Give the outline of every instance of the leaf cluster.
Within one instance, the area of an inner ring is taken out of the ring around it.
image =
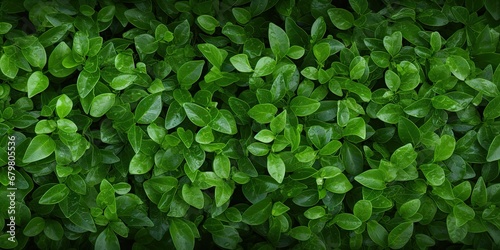
[[[36,248],[41,249],[192,249],[196,248],[251,249],[423,249],[453,245],[477,249],[500,248],[500,46],[500,3],[496,0],[434,0],[412,1],[363,0],[325,1],[318,0],[126,1],[94,0],[66,1],[5,0],[0,2],[0,145],[7,145],[8,136],[15,136],[16,178],[16,242],[7,240],[8,203],[0,202],[0,249]],[[3,146],[0,150],[0,197],[8,195],[8,150]]]

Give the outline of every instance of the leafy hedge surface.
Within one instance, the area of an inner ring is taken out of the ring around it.
[[[492,249],[500,247],[500,168],[500,46],[500,2],[496,0],[375,0],[326,1],[322,0],[232,0],[214,1],[130,0],[126,1],[94,0],[9,0],[1,1],[0,104],[1,166],[1,200],[8,200],[7,147],[9,136],[15,136],[16,178],[16,243],[8,241],[8,202],[2,202],[0,248],[79,249],[204,249],[244,249],[421,248],[447,246]]]

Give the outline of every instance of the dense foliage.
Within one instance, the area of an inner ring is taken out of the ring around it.
[[[3,0],[0,4],[0,145],[0,218],[0,249],[194,249],[275,249],[382,249],[443,247],[485,249],[500,248],[500,89],[500,0],[358,0],[340,1],[310,0],[228,0],[219,1],[127,0]],[[15,222],[15,242],[9,227]],[[15,202],[9,197],[15,187]],[[14,205],[16,214],[7,211]]]

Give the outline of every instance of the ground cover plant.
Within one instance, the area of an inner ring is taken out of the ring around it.
[[[436,248],[463,249],[500,249],[500,91],[500,2],[496,0],[360,0],[338,1],[312,0],[227,0],[218,1],[120,0],[5,0],[0,2],[0,197],[0,248],[5,249],[417,249]]]

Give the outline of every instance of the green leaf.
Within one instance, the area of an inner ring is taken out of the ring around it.
[[[210,127],[214,130],[225,134],[233,135],[237,133],[237,129],[236,122],[232,114],[227,110],[222,109],[224,110],[220,110],[210,123]]]
[[[327,190],[335,194],[344,194],[351,190],[354,187],[344,174],[339,174],[331,178],[327,179],[326,178],[324,185]]]
[[[410,143],[414,145],[415,146],[420,142],[421,138],[421,134],[419,128],[410,120],[404,117],[401,117],[398,123],[398,135],[400,139],[403,143]]]
[[[279,155],[272,153],[268,155],[267,160],[267,169],[271,177],[273,177],[278,183],[282,183],[284,178],[286,169],[285,164]]]
[[[135,110],[135,120],[140,124],[149,124],[156,120],[160,114],[162,109],[162,102],[161,93],[155,93],[157,94],[152,94],[146,97],[140,101]]]
[[[230,61],[233,66],[240,72],[249,73],[247,72],[252,72],[253,70],[248,59],[248,56],[245,54],[238,54],[230,58]]]
[[[353,211],[354,215],[362,221],[365,222],[369,220],[372,215],[372,205],[370,201],[368,200],[359,200],[354,206]]]
[[[284,129],[286,125],[287,114],[286,110],[283,110],[280,114],[273,118],[270,123],[270,127],[271,131],[275,134],[277,134],[281,133]]]
[[[321,16],[319,17],[318,17],[312,25],[311,30],[311,37],[313,42],[317,42],[318,40],[322,39],[326,32],[326,24],[323,17]]]
[[[41,198],[40,197],[39,203],[45,205],[50,205],[59,203],[62,201],[69,195],[70,191],[65,184],[58,184],[53,186],[45,192]]]
[[[434,162],[439,161],[443,161],[451,157],[455,149],[455,138],[449,135],[443,135],[440,139],[439,143],[437,144],[435,149],[434,152]]]
[[[351,61],[350,66],[350,78],[353,80],[357,80],[361,79],[364,75],[366,70],[367,70],[368,65],[366,61],[363,57],[359,56],[357,56]]]
[[[170,235],[176,249],[181,250],[190,250],[194,249],[195,244],[195,240],[194,233],[189,224],[184,221],[184,219],[174,218],[169,218],[169,229]]]
[[[500,4],[498,1],[492,0],[485,0],[484,4],[486,9],[491,15],[495,20],[500,20]]]
[[[418,199],[412,199],[414,200],[410,200],[402,204],[398,210],[398,212],[403,218],[408,219],[415,215],[419,210],[421,205],[421,201]]]
[[[112,20],[114,16],[116,11],[116,7],[114,5],[110,5],[104,7],[99,11],[97,16],[97,20],[101,22],[108,22]]]
[[[120,244],[113,230],[108,227],[102,231],[98,236],[96,239],[95,246],[96,249],[102,249],[119,250],[120,248]]]
[[[140,151],[143,139],[143,135],[144,133],[140,127],[134,125],[130,127],[130,128],[127,132],[127,137],[133,149],[136,154]]]
[[[305,49],[302,47],[296,45],[292,45],[288,51],[287,54],[288,57],[292,59],[297,60],[303,57],[305,53]]]
[[[199,15],[196,20],[198,25],[205,31],[209,34],[213,34],[215,31],[216,27],[220,26],[219,25],[219,21],[213,17],[209,15]]]
[[[499,95],[499,91],[496,85],[490,81],[485,79],[480,78],[476,78],[471,80],[466,80],[465,83],[472,88],[478,91],[486,96],[492,97],[496,97]]]
[[[400,85],[401,85],[401,81],[399,77],[396,73],[391,70],[387,70],[385,73],[385,82],[388,88],[392,91],[396,91],[398,90]]]
[[[97,73],[93,73],[86,70],[84,70],[80,72],[80,73],[77,80],[77,85],[78,93],[81,98],[84,98],[88,96],[92,91],[96,85],[100,78],[99,70]]]
[[[381,51],[372,51],[370,55],[371,59],[378,67],[385,68],[389,67],[390,61],[390,56],[387,52]]]
[[[422,118],[428,115],[432,108],[431,101],[431,99],[424,98],[416,101],[404,108],[404,112],[409,115],[414,117],[421,118]]]
[[[466,236],[468,232],[467,231],[467,227],[460,227],[457,225],[457,221],[454,215],[450,213],[447,217],[446,224],[449,237],[450,238],[452,242],[456,243],[462,241]]]
[[[7,34],[12,27],[12,24],[5,22],[0,22],[0,33],[1,35],[6,34]]]
[[[230,159],[226,156],[221,154],[217,154],[213,162],[213,169],[216,175],[224,179],[228,179],[230,175],[231,168]]]
[[[353,175],[357,175],[361,173],[363,168],[363,156],[361,151],[357,146],[353,144],[348,142],[344,142],[341,148],[341,154],[344,165],[348,173]]]
[[[254,136],[255,139],[259,141],[264,143],[268,143],[272,142],[275,138],[275,134],[271,131],[266,129],[263,129]]]
[[[295,115],[300,116],[308,116],[312,114],[318,110],[320,106],[320,103],[316,100],[303,96],[297,96],[291,100],[290,104],[290,108],[294,113]]]
[[[46,64],[47,60],[46,56],[46,52],[44,48],[40,42],[38,41],[37,41],[27,47],[21,49],[21,51],[26,60],[28,61],[31,66],[41,69],[43,69]]]
[[[274,105],[270,104],[258,104],[253,107],[247,112],[249,116],[257,122],[263,124],[271,122],[273,119],[278,110]]]
[[[500,96],[498,96],[496,97],[490,101],[488,103],[484,109],[483,111],[483,115],[485,119],[494,119],[500,117],[500,109],[497,107],[500,107]]]
[[[398,54],[402,47],[402,33],[399,31],[397,31],[392,34],[392,35],[384,37],[383,42],[384,47],[390,55],[394,57],[394,56]]]
[[[72,25],[68,23],[66,23],[59,26],[56,26],[46,31],[42,34],[40,36],[38,39],[40,43],[43,47],[47,47],[54,44],[59,41],[65,36],[69,29],[71,29]]]
[[[270,46],[273,53],[276,57],[277,61],[284,57],[287,53],[290,47],[290,42],[288,37],[286,33],[283,29],[276,25],[272,23],[269,24],[268,34]]]
[[[154,164],[154,160],[153,157],[147,155],[141,152],[135,154],[132,158],[129,165],[129,173],[135,175],[144,174],[148,172],[152,168]]]
[[[447,17],[444,13],[439,10],[430,8],[426,11],[420,13],[417,17],[418,20],[422,23],[429,26],[437,26],[437,27],[446,25],[449,22]]]
[[[43,218],[39,217],[33,217],[28,223],[23,230],[23,234],[26,236],[31,237],[33,237],[39,234],[44,230],[45,226],[45,221]]]
[[[447,58],[446,63],[450,69],[453,75],[459,79],[459,80],[464,81],[470,73],[470,67],[468,63],[463,57],[454,55],[452,55]]]
[[[222,184],[216,186],[215,189],[215,194],[216,206],[219,207],[223,206],[225,204],[230,200],[232,195],[233,195],[234,190],[235,189],[225,182],[222,182]]]
[[[471,195],[471,202],[473,206],[482,207],[486,205],[488,199],[487,194],[486,185],[482,176],[480,177],[479,177],[475,185]]]
[[[94,117],[100,117],[107,113],[111,108],[114,105],[115,101],[116,95],[112,93],[104,93],[94,97],[91,103],[90,110],[89,114]]]
[[[414,226],[412,222],[405,222],[397,226],[392,230],[391,231],[388,236],[388,246],[393,249],[399,249],[405,246],[409,241],[413,233]]]
[[[343,136],[355,135],[362,139],[366,139],[366,125],[364,120],[360,117],[355,117],[357,118],[350,119],[347,124],[343,131]]]
[[[252,205],[248,208],[245,211],[242,215],[242,219],[243,218],[242,222],[247,224],[250,225],[259,225],[265,223],[271,215],[273,205],[272,202],[271,198],[267,197],[262,200]]]
[[[180,85],[187,89],[189,89],[194,83],[198,81],[201,75],[205,61],[201,60],[197,60],[193,61],[190,61],[185,63],[178,69],[177,74],[177,79]]]
[[[459,202],[459,203],[453,206],[453,214],[456,219],[456,224],[459,228],[460,227],[464,226],[465,224],[473,219],[474,219],[475,215],[474,209],[473,209],[467,205],[463,202]]]
[[[48,77],[44,75],[41,71],[37,71],[32,73],[28,79],[27,86],[28,98],[31,98],[36,95],[44,91],[49,85],[49,81]]]
[[[182,105],[184,109],[187,116],[192,123],[200,127],[203,127],[209,124],[211,120],[211,117],[209,111],[201,106],[197,104],[193,103],[185,103]]]
[[[14,78],[15,78],[18,72],[19,68],[15,65],[14,61],[11,57],[4,53],[0,58],[0,69],[3,74],[9,78],[13,79]]]
[[[311,229],[309,227],[305,226],[298,226],[293,228],[287,233],[292,237],[300,241],[306,241],[310,239],[312,235]]]
[[[273,98],[273,102],[276,102],[282,99],[285,95],[286,94],[287,88],[283,74],[279,74],[274,80],[270,90]]]
[[[350,112],[345,100],[340,100],[342,101],[338,101],[337,112],[337,122],[341,127],[345,127],[350,119]]]
[[[371,170],[367,170],[360,174],[354,177],[354,179],[362,185],[369,188],[376,190],[384,190],[386,186],[385,181],[385,179],[383,171],[378,169],[369,169]]]
[[[321,218],[326,214],[324,208],[320,206],[316,206],[310,208],[304,212],[304,216],[308,219],[313,220]]]
[[[368,8],[368,1],[366,0],[349,0],[349,3],[352,8],[356,13],[360,15],[364,13]]]
[[[403,169],[407,167],[414,162],[417,158],[417,151],[416,153],[412,145],[412,144],[409,143],[405,145],[396,149],[390,158],[390,162],[391,162],[393,166],[399,169]]]
[[[224,26],[222,30],[222,33],[226,36],[233,42],[237,44],[244,44],[248,39],[248,37],[244,28],[240,26],[232,24],[231,22],[227,22]]]
[[[116,55],[114,62],[115,68],[122,73],[130,74],[133,73],[135,68],[134,59],[132,55],[128,53],[123,52]]]
[[[399,119],[403,114],[403,110],[400,105],[391,103],[390,103],[388,104],[387,104],[378,111],[376,115],[378,119],[379,119],[387,123],[393,124],[397,124],[399,120]]]
[[[56,77],[62,78],[67,76],[74,72],[76,68],[75,67],[67,68],[63,66],[63,62],[64,58],[71,56],[71,50],[69,46],[65,42],[61,42],[54,48],[49,57],[48,62],[48,69],[51,74]],[[0,57],[0,68],[5,75],[3,67],[3,63],[2,63],[4,56]],[[5,74],[8,76],[10,75]]]
[[[499,160],[500,160],[500,135],[496,135],[489,147],[488,152],[486,159],[489,162],[493,162]]]
[[[434,52],[436,52],[440,50],[442,45],[441,36],[437,31],[431,33],[430,42],[431,47]]]
[[[121,90],[125,89],[134,83],[134,82],[137,78],[137,76],[135,75],[127,74],[123,74],[113,78],[112,82],[110,84],[111,87],[116,90]]]
[[[204,43],[206,44],[200,44],[197,46],[200,51],[208,60],[214,67],[219,68],[222,66],[224,60],[228,53],[222,54],[226,51],[218,49],[215,45],[208,43]]]
[[[253,77],[259,77],[266,76],[270,74],[274,71],[276,65],[276,61],[273,59],[269,57],[263,57],[258,60],[256,65],[254,71]]]
[[[415,89],[421,81],[418,69],[417,68],[413,63],[406,61],[402,61],[397,67],[398,72],[401,80],[401,83],[400,90],[405,91],[407,91]]]
[[[359,218],[352,214],[348,213],[339,213],[341,214],[337,214],[334,218],[335,223],[341,228],[345,230],[349,230],[350,231],[355,230],[361,226],[362,222]]]
[[[27,148],[23,158],[23,163],[29,163],[37,161],[46,158],[52,154],[55,150],[56,144],[52,138],[47,135],[41,134],[43,135],[38,135],[33,138]]]
[[[89,40],[87,32],[79,31],[77,31],[74,36],[73,39],[73,46],[72,51],[76,54],[83,57],[84,56],[86,56],[89,50]]]
[[[56,103],[56,112],[58,116],[58,117],[63,118],[67,116],[71,111],[73,107],[73,103],[71,99],[65,94],[62,94],[58,99]]]
[[[40,134],[47,134],[53,132],[57,127],[57,125],[55,121],[51,120],[41,120],[36,124],[35,129],[35,133]]]
[[[189,184],[184,184],[182,188],[182,196],[185,202],[198,209],[202,209],[204,206],[204,197],[202,192],[199,188]]]
[[[232,8],[232,13],[235,18],[239,23],[244,24],[248,23],[250,21],[252,16],[250,12],[244,8]]]
[[[327,13],[335,27],[341,30],[346,30],[352,27],[354,23],[354,17],[351,12],[341,8],[330,8],[332,9],[328,9]]]
[[[443,184],[445,180],[445,175],[444,171],[442,167],[436,164],[424,164],[419,167],[423,173],[430,185],[435,186],[439,186]]]
[[[174,128],[180,124],[182,123],[186,116],[183,106],[176,102],[172,102],[174,103],[171,103],[167,111],[167,112],[165,120],[165,127],[166,129],[170,129]]]
[[[388,233],[386,229],[376,221],[374,220],[370,220],[367,224],[367,228],[368,234],[372,241],[376,243],[378,245],[382,247],[387,247],[388,243]]]
[[[68,133],[75,133],[78,129],[76,125],[73,121],[64,118],[60,118],[62,119],[57,120],[57,128],[61,131]]]
[[[369,102],[371,99],[371,94],[372,94],[369,88],[363,84],[351,81],[345,84],[345,89],[356,94],[365,102]]]
[[[152,35],[146,34],[142,34],[135,37],[134,36],[134,40],[135,46],[139,54],[151,54],[155,53],[158,48],[158,43]]]

